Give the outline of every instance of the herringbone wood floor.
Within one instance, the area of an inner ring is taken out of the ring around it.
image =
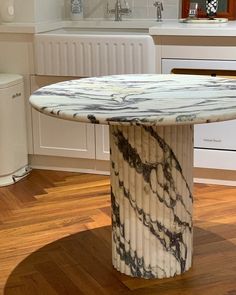
[[[184,275],[175,278],[162,280],[146,280],[130,278],[117,272],[112,268],[111,259],[111,239],[110,216],[109,178],[105,176],[34,170],[28,178],[12,186],[0,188],[0,294],[15,295],[77,295],[81,294],[92,295],[109,294],[176,295],[236,295],[236,188],[219,186],[195,185],[194,238],[194,264],[192,269]]]

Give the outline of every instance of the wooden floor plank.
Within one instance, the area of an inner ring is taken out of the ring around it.
[[[111,261],[111,244],[110,197],[109,178],[106,176],[42,170],[34,170],[28,177],[12,186],[0,188],[0,294],[7,295],[62,295],[66,294],[105,295],[157,295],[236,295],[236,188],[212,185],[198,184],[194,186],[194,257],[192,269],[181,276],[169,279],[157,280],[148,280],[132,278],[121,274],[113,269]]]

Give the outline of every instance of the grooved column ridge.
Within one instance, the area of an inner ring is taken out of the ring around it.
[[[158,278],[171,277],[184,272],[190,268],[192,263],[192,205],[193,201],[192,192],[193,139],[193,125],[167,127],[143,126],[110,126],[111,160],[111,189],[112,211],[112,257],[114,267],[121,272],[135,277],[150,278]]]

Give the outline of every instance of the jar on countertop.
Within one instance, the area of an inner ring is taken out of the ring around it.
[[[217,11],[218,7],[218,0],[206,0],[206,9],[207,15],[210,19],[214,19],[216,16]]]
[[[73,20],[79,20],[83,19],[83,0],[71,0],[70,13],[72,21]]]

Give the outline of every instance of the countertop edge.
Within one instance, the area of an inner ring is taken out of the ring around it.
[[[68,20],[36,23],[8,23],[0,24],[0,33],[30,33],[28,34],[42,33],[58,29],[67,28],[75,28],[82,29],[86,28],[117,29],[146,29],[151,36],[185,36],[214,37],[236,37],[236,21],[229,21],[228,23],[220,24],[188,24],[182,23],[177,20],[165,20],[162,22],[158,23],[154,20],[124,20],[121,22],[116,22],[112,20],[96,19],[92,20],[88,19],[89,20],[75,21]]]

